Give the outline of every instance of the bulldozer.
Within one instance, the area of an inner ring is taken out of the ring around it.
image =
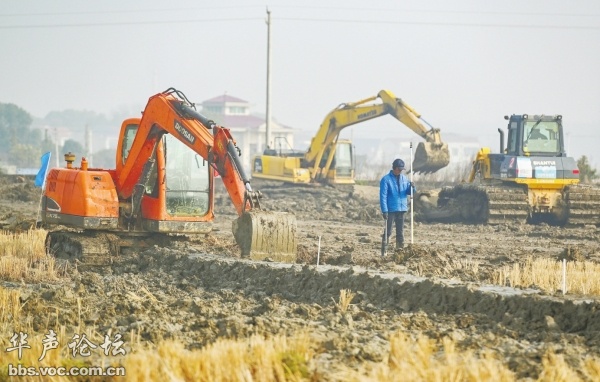
[[[504,117],[508,122],[507,146],[504,146],[504,130],[498,129],[500,136],[500,153],[492,153],[489,147],[480,148],[474,160],[467,181],[457,185],[444,188],[431,198],[427,191],[416,196],[416,206],[420,209],[419,213],[427,221],[449,221],[482,224],[523,223],[543,223],[562,226],[573,225],[600,224],[600,188],[579,184],[579,170],[574,158],[567,156],[564,145],[563,120],[561,115],[513,115]]]
[[[41,225],[50,229],[45,242],[49,254],[72,261],[89,268],[106,265],[117,260],[122,249],[128,247],[167,246],[184,236],[210,233],[214,216],[214,175],[217,171],[239,216],[232,224],[235,240],[240,248],[242,257],[257,259],[269,258],[276,261],[294,262],[296,258],[296,220],[293,214],[263,210],[260,203],[261,193],[253,190],[241,164],[241,153],[228,129],[220,126],[199,113],[183,92],[170,88],[149,98],[141,118],[129,118],[122,122],[117,148],[115,169],[89,168],[86,158],[82,158],[79,168],[74,166],[75,156],[70,153],[65,154],[66,167],[49,169],[41,204]]]
[[[389,114],[393,116],[420,136],[425,140],[417,145],[411,171],[418,173],[433,173],[448,165],[450,158],[447,144],[442,142],[439,129],[431,127],[414,109],[388,90],[381,90],[377,95],[351,103],[343,103],[328,113],[316,134],[311,140],[311,144],[306,152],[296,152],[292,150],[270,149],[252,158],[252,178],[280,181],[287,183],[308,184],[351,185],[355,183],[354,176],[354,159],[352,142],[348,140],[340,140],[339,136],[343,128]],[[381,103],[372,103],[378,99]],[[425,126],[421,121],[430,127]]]

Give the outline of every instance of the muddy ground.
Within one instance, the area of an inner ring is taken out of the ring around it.
[[[352,192],[325,188],[288,188],[275,183],[262,186],[265,208],[296,214],[298,227],[299,259],[297,265],[282,265],[270,262],[241,260],[231,233],[231,222],[236,216],[222,188],[218,187],[214,231],[178,248],[155,248],[130,251],[121,263],[97,272],[69,271],[62,280],[40,284],[4,282],[4,286],[21,289],[24,314],[30,317],[34,329],[40,331],[61,325],[74,329],[81,321],[101,333],[119,331],[129,342],[131,333],[138,333],[143,341],[153,343],[169,338],[181,340],[190,348],[199,348],[219,338],[244,337],[253,334],[291,334],[307,329],[320,347],[313,365],[323,380],[329,380],[339,365],[358,366],[366,362],[383,360],[389,349],[388,336],[395,331],[400,330],[433,338],[452,337],[461,349],[494,349],[519,379],[537,378],[541,369],[541,358],[548,349],[562,354],[571,366],[577,370],[586,354],[600,357],[600,306],[592,297],[544,293],[534,288],[518,290],[483,285],[495,268],[525,260],[526,256],[559,258],[567,248],[576,248],[578,257],[600,262],[600,228],[593,226],[568,229],[543,225],[517,225],[481,226],[457,224],[424,224],[415,219],[412,230],[414,243],[395,255],[392,245],[386,258],[380,256],[380,244],[383,222],[378,207],[376,186],[357,186]],[[40,194],[29,179],[2,178],[0,182],[0,226],[19,230],[35,219]],[[348,312],[340,312],[336,305],[341,289],[351,289],[356,295]],[[406,220],[406,243],[411,241],[410,219]],[[76,307],[78,298],[82,304],[81,314]]]

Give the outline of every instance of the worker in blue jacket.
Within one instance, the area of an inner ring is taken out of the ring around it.
[[[391,233],[394,222],[396,226],[396,249],[400,249],[404,247],[404,239],[403,230],[405,213],[408,211],[408,195],[412,195],[415,191],[414,185],[402,172],[405,166],[404,161],[396,158],[393,162],[391,171],[380,180],[380,205],[382,214],[387,223],[385,233],[383,239],[389,243],[389,238]]]

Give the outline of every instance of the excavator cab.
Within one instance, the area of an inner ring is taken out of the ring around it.
[[[354,174],[355,170],[354,159],[354,148],[352,142],[348,140],[336,140],[338,141],[326,148],[315,175],[314,179],[322,183],[334,185],[354,184]]]

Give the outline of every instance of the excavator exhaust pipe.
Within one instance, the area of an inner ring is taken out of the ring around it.
[[[433,173],[445,167],[449,164],[450,156],[447,144],[438,144],[426,142],[420,142],[417,146],[412,166],[412,171],[416,173]]]
[[[233,232],[236,242],[240,248],[242,257],[257,260],[264,260],[268,258],[273,261],[291,263],[295,263],[297,256],[297,244],[296,235],[297,231],[296,216],[289,213],[257,210],[244,212],[239,218],[233,221]]]

